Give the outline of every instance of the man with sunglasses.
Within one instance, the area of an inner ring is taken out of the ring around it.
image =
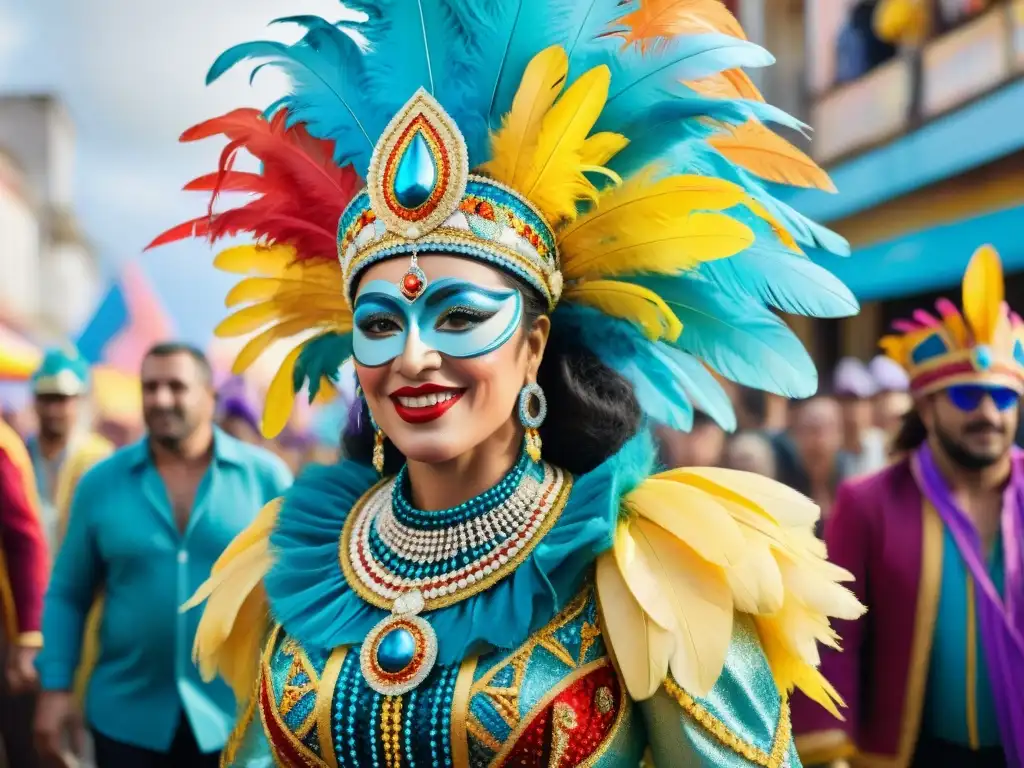
[[[1024,322],[1006,306],[1001,266],[996,252],[987,245],[973,256],[963,280],[963,313],[945,298],[936,303],[937,316],[918,310],[913,320],[895,323],[895,334],[882,339],[882,349],[908,372],[914,404],[896,440],[897,461],[882,472],[842,485],[825,533],[830,559],[854,575],[853,591],[869,611],[860,620],[836,623],[844,648],[822,654],[822,671],[848,704],[842,723],[808,700],[793,701],[794,730],[804,763],[817,766],[846,758],[855,766],[988,768],[992,766],[1024,768],[1024,456],[1014,445],[1024,381]]]

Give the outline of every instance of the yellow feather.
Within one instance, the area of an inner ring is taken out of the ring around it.
[[[653,523],[640,519],[635,524],[637,544],[650,562],[662,586],[666,599],[672,607],[677,625],[673,634],[675,645],[669,664],[674,678],[683,688],[695,695],[702,696],[710,692],[721,673],[731,643],[733,616],[732,596],[722,570],[705,561],[691,549]]]
[[[785,527],[812,528],[820,516],[820,509],[814,501],[784,484],[758,474],[716,467],[689,467],[665,472],[667,477],[693,483],[696,477],[710,484],[701,486],[713,495],[725,498],[740,498]]]
[[[792,234],[770,213],[766,207],[754,198],[749,198],[744,201],[744,205],[760,218],[770,225],[774,233],[785,246],[798,253],[803,253]]]
[[[671,634],[653,622],[641,608],[623,577],[615,560],[608,552],[597,557],[595,582],[603,619],[602,628],[628,691],[634,701],[643,701],[654,695],[666,679],[673,642]]]
[[[632,322],[641,328],[649,339],[674,341],[682,331],[682,324],[662,298],[652,291],[640,286],[613,280],[595,280],[568,288],[563,296],[567,300],[591,306],[613,316]]]
[[[305,344],[303,343],[291,351],[282,363],[271,382],[266,395],[261,430],[266,439],[273,439],[284,429],[290,418],[294,404],[295,391],[293,380],[295,366],[299,356]]]
[[[241,336],[257,331],[274,321],[285,322],[300,318],[305,320],[309,328],[325,325],[333,325],[341,319],[338,313],[317,308],[300,309],[283,305],[275,299],[248,306],[231,314],[223,320],[214,330],[216,336],[226,338]]]
[[[712,98],[747,99],[764,103],[765,99],[748,75],[742,69],[731,69],[697,80],[683,83],[700,95]]]
[[[580,252],[578,257],[563,259],[563,274],[568,279],[602,276],[611,277],[641,273],[676,274],[693,268],[702,263],[732,256],[751,246],[755,239],[753,232],[744,224],[724,214],[712,213],[692,213],[661,222],[640,223],[622,234],[622,238],[611,241],[603,248]]]
[[[618,526],[614,541],[613,554],[618,569],[626,585],[639,605],[652,621],[667,630],[674,630],[676,623],[671,609],[666,602],[649,563],[639,548],[631,533],[629,524],[623,523]]]
[[[740,528],[744,539],[744,556],[739,563],[727,571],[727,576],[737,609],[748,614],[772,614],[780,609],[784,600],[784,585],[781,573],[772,551],[769,539],[742,524]]]
[[[826,172],[817,165],[810,157],[758,121],[750,121],[742,125],[734,127],[727,133],[710,138],[709,143],[728,159],[760,177],[773,182],[834,192],[836,188]]]
[[[684,484],[656,477],[643,482],[625,498],[626,507],[659,526],[694,550],[703,559],[715,565],[726,567],[738,562],[743,552],[744,542],[740,529],[725,509],[709,494]]]
[[[239,701],[243,701],[251,694],[257,672],[260,647],[264,637],[269,611],[262,580],[272,562],[269,547],[269,536],[275,526],[281,503],[279,499],[266,505],[253,522],[231,542],[215,563],[210,577],[180,610],[186,611],[208,601],[197,628],[194,653],[204,679],[212,679],[219,672],[232,687]]]
[[[214,259],[215,268],[230,273],[247,275],[256,274],[267,276],[278,276],[295,258],[295,251],[293,247],[284,245],[269,246],[250,244],[228,248],[220,252]]]
[[[342,294],[330,288],[323,287],[316,283],[299,280],[259,277],[250,277],[242,280],[229,291],[225,299],[225,306],[230,308],[244,303],[265,301],[274,298],[287,299],[308,307],[312,301],[319,309],[330,308],[340,312],[347,311],[347,304]]]
[[[972,257],[963,279],[963,305],[965,317],[977,344],[991,344],[994,339],[1005,298],[1003,277],[1001,263],[998,254],[992,246],[986,245],[978,249]]]
[[[597,245],[604,249],[608,244],[633,236],[652,226],[661,226],[663,222],[672,222],[693,211],[711,211],[727,209],[746,201],[746,192],[740,187],[723,179],[694,175],[675,175],[655,181],[655,169],[649,167],[620,186],[602,194],[597,207],[559,231],[559,248],[564,261],[581,258]]]
[[[762,646],[779,690],[788,692],[797,687],[810,698],[824,707],[835,717],[840,720],[844,719],[836,705],[845,706],[839,694],[817,669],[805,663],[786,647],[785,636],[776,619],[769,616],[756,616],[754,620]]]
[[[605,105],[610,81],[610,70],[604,64],[585,73],[572,84],[544,116],[535,146],[518,166],[517,173],[509,185],[532,200],[550,224],[575,217],[577,200],[596,199],[597,189],[584,175],[580,166],[589,164],[582,161],[583,149],[588,135]]]
[[[244,345],[235,358],[232,367],[232,373],[237,376],[242,376],[272,344],[280,340],[312,330],[306,318],[301,317],[284,322],[276,324],[254,336]]]
[[[562,46],[552,46],[535,55],[528,65],[516,93],[511,110],[505,117],[501,128],[491,135],[492,158],[484,167],[484,171],[500,182],[511,184],[515,181],[521,163],[535,147],[544,117],[563,89],[568,71],[568,57]]]

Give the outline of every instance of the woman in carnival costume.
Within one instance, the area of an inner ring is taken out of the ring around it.
[[[352,356],[362,392],[346,442],[349,461],[309,471],[228,550],[192,603],[207,601],[195,648],[204,672],[225,676],[245,706],[224,764],[312,766],[636,766],[648,749],[656,765],[795,765],[787,697],[795,685],[835,712],[835,694],[816,670],[818,642],[837,643],[827,619],[861,612],[811,531],[818,514],[814,504],[769,480],[723,469],[681,469],[656,475],[650,424],[687,429],[696,406],[733,428],[730,403],[704,364],[746,385],[804,397],[816,388],[814,365],[772,309],[821,316],[855,311],[851,294],[799,248],[844,249],[842,241],[773,199],[772,183],[828,187],[820,168],[765,127],[765,121],[801,126],[767,105],[739,67],[771,63],[718,1],[648,2],[529,0],[476,4],[455,0],[350,2],[368,18],[350,28],[309,16],[289,18],[306,30],[296,45],[257,41],[232,48],[214,64],[210,80],[247,59],[266,59],[291,75],[293,90],[265,113],[241,109],[187,131],[185,141],[223,134],[229,141],[218,172],[192,182],[191,190],[255,192],[248,205],[185,222],[154,242],[250,232],[260,243],[219,254],[218,267],[244,276],[227,299],[237,309],[218,329],[223,336],[253,333],[235,365],[239,374],[273,342],[301,335],[269,389],[262,427],[269,436],[283,429],[300,388],[315,396]],[[232,158],[243,148],[262,162],[258,174],[232,170]]]

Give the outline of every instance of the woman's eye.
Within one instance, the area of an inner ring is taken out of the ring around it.
[[[401,332],[401,327],[395,319],[387,316],[377,316],[368,318],[360,323],[360,328],[366,335],[371,336],[380,337],[389,336]]]
[[[478,310],[473,310],[466,308],[455,308],[445,313],[439,320],[436,326],[437,330],[455,332],[467,330],[490,318],[494,313]]]

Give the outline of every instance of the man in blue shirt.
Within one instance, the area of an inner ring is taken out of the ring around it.
[[[181,344],[164,344],[149,350],[141,369],[144,415],[149,437],[119,451],[84,475],[77,488],[64,543],[54,568],[43,614],[44,649],[37,660],[42,692],[35,728],[41,754],[60,765],[66,737],[80,744],[83,724],[71,691],[79,659],[86,616],[99,590],[105,592],[98,657],[88,685],[84,719],[93,733],[98,768],[215,767],[234,720],[234,700],[224,683],[203,684],[190,658],[199,612],[180,613],[179,607],[210,574],[214,561],[266,503],[282,494],[292,479],[283,463],[267,451],[243,443],[214,428],[215,397],[209,363],[200,351]]]

